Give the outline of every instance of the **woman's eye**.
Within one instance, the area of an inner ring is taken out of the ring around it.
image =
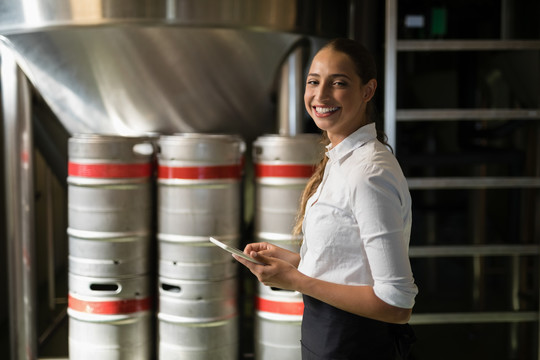
[[[337,81],[333,83],[335,84],[333,85],[340,86],[346,86],[347,84],[345,82]]]
[[[307,83],[309,85],[316,85],[319,83],[315,80],[308,80]]]

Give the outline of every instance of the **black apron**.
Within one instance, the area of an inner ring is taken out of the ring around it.
[[[304,312],[302,322],[302,360],[387,360],[406,359],[411,345],[414,340],[414,335],[409,325],[396,325],[366,318],[341,310],[311,297],[304,295]]]

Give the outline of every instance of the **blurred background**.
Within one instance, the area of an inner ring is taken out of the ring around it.
[[[0,74],[1,112],[0,225],[0,289],[0,339],[6,359],[68,359],[67,293],[68,255],[67,177],[68,139],[79,132],[141,137],[179,133],[219,133],[240,135],[247,145],[242,220],[242,242],[251,241],[254,219],[251,158],[251,143],[264,134],[294,135],[317,132],[303,107],[304,76],[311,57],[328,38],[347,37],[363,42],[374,55],[379,69],[379,86],[375,101],[379,112],[378,127],[385,131],[409,182],[413,201],[413,229],[410,252],[414,275],[420,290],[411,322],[418,336],[411,359],[539,359],[540,149],[540,3],[536,0],[129,0],[0,0]],[[252,327],[246,322],[238,358],[253,358]],[[250,312],[249,286],[240,286],[241,311]],[[247,284],[253,280],[243,272]]]

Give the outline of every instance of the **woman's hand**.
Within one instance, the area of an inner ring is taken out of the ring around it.
[[[257,243],[251,243],[246,246],[244,250],[244,253],[253,257],[251,254],[253,252],[259,253],[263,255],[283,260],[291,264],[296,268],[298,267],[300,260],[299,254],[280,247],[266,242],[261,242]]]
[[[267,286],[276,287],[287,290],[295,290],[295,283],[302,275],[297,269],[298,264],[300,259],[298,254],[293,252],[268,243],[255,243],[247,245],[243,252],[266,265],[258,265],[233,254],[234,258],[248,268],[258,279],[262,283]]]

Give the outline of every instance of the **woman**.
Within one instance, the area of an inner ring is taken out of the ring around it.
[[[308,184],[303,195],[296,229],[303,232],[304,240],[299,254],[265,243],[248,244],[243,252],[268,265],[257,265],[236,256],[264,285],[302,292],[304,299],[304,313],[302,325],[302,359],[397,359],[396,339],[411,337],[407,323],[410,317],[417,290],[413,277],[408,256],[408,248],[411,226],[411,200],[406,181],[395,158],[382,142],[378,140],[375,125],[370,117],[373,97],[377,88],[376,69],[372,57],[362,45],[347,39],[337,39],[324,46],[314,57],[308,74],[304,98],[306,109],[328,141],[326,155]]]

